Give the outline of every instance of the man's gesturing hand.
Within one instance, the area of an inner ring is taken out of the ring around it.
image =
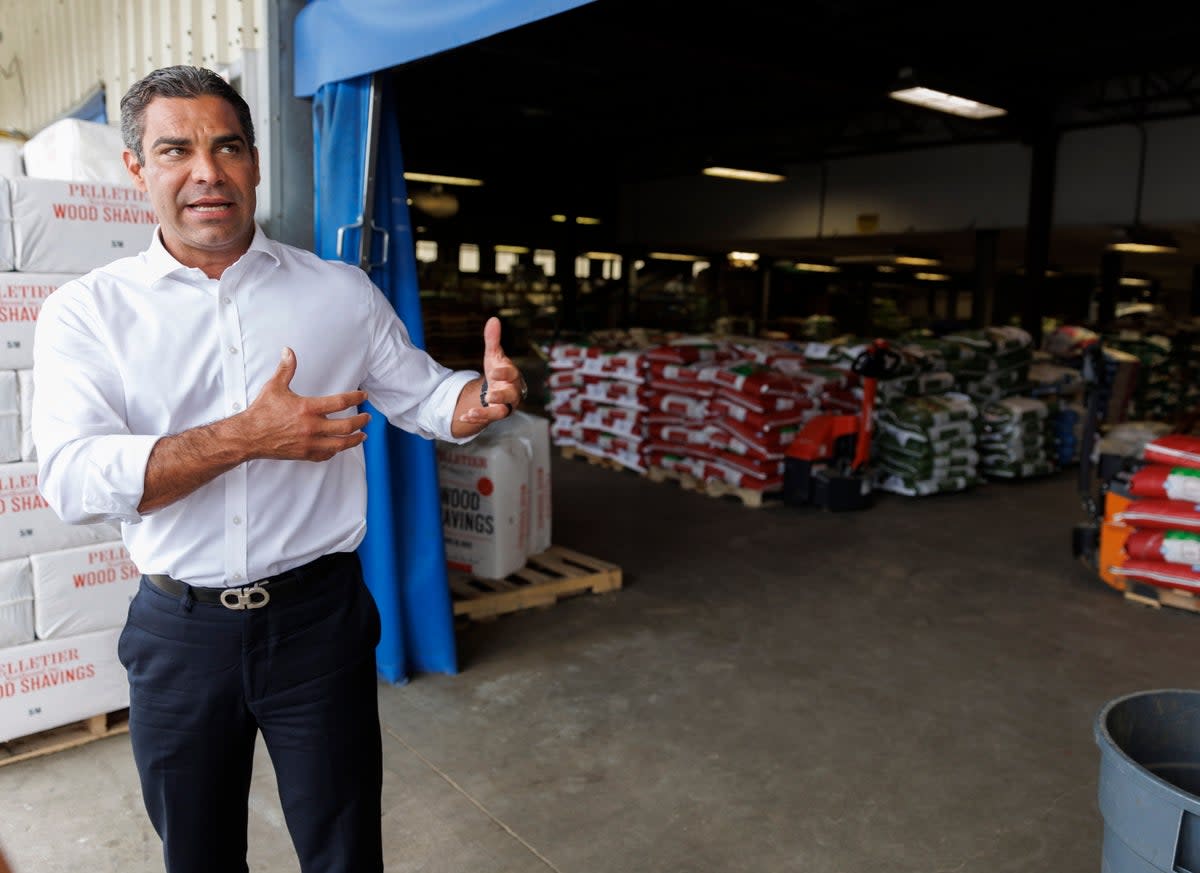
[[[490,317],[484,326],[483,380],[472,383],[463,393],[458,409],[460,422],[476,425],[482,425],[505,418],[521,403],[525,393],[525,382],[519,370],[505,353],[500,343],[501,335],[501,324],[499,318]]]
[[[366,412],[344,417],[328,417],[365,402],[367,394],[359,389],[338,394],[314,397],[298,395],[289,388],[297,367],[296,356],[290,348],[284,348],[279,367],[255,400],[241,416],[251,457],[291,460],[324,461],[345,450],[361,444],[367,438],[363,430],[370,418]]]

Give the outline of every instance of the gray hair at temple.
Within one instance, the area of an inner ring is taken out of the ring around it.
[[[144,163],[142,144],[145,126],[144,115],[147,107],[156,97],[179,98],[197,98],[203,96],[215,96],[226,100],[233,108],[241,125],[248,147],[253,148],[255,144],[254,129],[248,105],[238,92],[218,74],[208,69],[194,66],[179,65],[161,68],[149,74],[131,86],[121,100],[121,133],[125,145],[136,157],[139,164]]]

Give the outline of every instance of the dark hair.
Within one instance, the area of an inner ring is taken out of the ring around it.
[[[133,152],[139,163],[144,163],[142,144],[145,126],[144,117],[146,108],[157,97],[180,98],[197,98],[203,96],[216,96],[224,99],[233,107],[250,148],[255,146],[254,129],[248,105],[238,92],[215,72],[205,68],[180,65],[161,68],[152,72],[131,86],[121,100],[121,132],[126,147]]]

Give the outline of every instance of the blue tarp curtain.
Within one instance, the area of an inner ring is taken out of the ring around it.
[[[367,406],[372,415],[364,446],[368,484],[367,535],[359,550],[366,579],[382,617],[382,638],[376,653],[379,672],[388,682],[403,683],[415,672],[457,673],[454,627],[446,571],[434,443],[390,426],[383,415]],[[337,259],[337,228],[353,223],[360,216],[371,81],[370,75],[322,86],[314,100],[314,232],[317,254],[326,259]],[[424,343],[413,241],[406,201],[398,127],[387,92],[383,93],[375,192],[375,223],[390,233],[390,256],[386,265],[371,271],[372,278],[388,297],[419,347]],[[342,259],[357,264],[358,233],[346,232]]]
[[[312,0],[297,16],[295,27],[295,95],[313,98],[316,250],[323,258],[336,259],[337,229],[360,218],[372,74],[590,3],[596,0]],[[367,536],[359,549],[366,579],[380,609],[384,631],[377,652],[378,671],[388,682],[401,683],[417,672],[457,672],[453,619],[446,574],[434,444],[389,426],[381,414],[373,414],[364,448],[368,482]],[[417,345],[424,346],[413,244],[401,163],[400,138],[391,96],[382,95],[375,196],[375,223],[390,232],[390,260],[371,276],[391,300]],[[358,236],[347,232],[342,259],[357,263]]]
[[[595,0],[313,0],[300,11],[295,22],[295,96],[304,97],[315,95],[322,85],[386,69],[462,45],[584,5]]]

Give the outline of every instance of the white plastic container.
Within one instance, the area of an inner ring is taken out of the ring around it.
[[[115,628],[58,640],[39,641],[0,650],[0,742],[6,741],[127,707],[129,703],[129,688],[127,676],[117,657],[117,645],[121,629]]]
[[[515,434],[494,432],[489,430],[468,444],[460,445],[439,442],[437,449],[445,547],[449,566],[483,579],[502,579],[524,566],[527,558],[531,501],[529,485],[531,461],[531,448]]]
[[[33,641],[35,634],[33,592],[29,559],[22,558],[0,562],[0,649]]]
[[[141,575],[121,542],[112,542],[32,555],[29,560],[32,571],[35,635],[40,639],[61,638],[123,625],[128,615],[129,603],[137,592]]]

